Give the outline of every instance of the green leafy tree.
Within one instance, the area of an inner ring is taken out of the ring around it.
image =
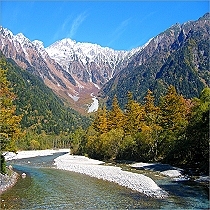
[[[15,145],[15,140],[17,140],[21,135],[22,134],[20,126],[20,122],[22,118],[22,116],[17,116],[16,113],[16,106],[12,104],[16,97],[15,96],[10,87],[10,84],[7,79],[6,74],[6,64],[1,61],[0,62],[0,113],[0,135],[1,151],[6,151],[4,150],[10,151],[14,151],[16,150]],[[3,65],[5,68],[4,70],[2,67]]]
[[[136,157],[135,157],[137,161],[141,161],[145,162],[149,161],[154,158],[152,156],[151,158],[151,153],[150,151],[151,147],[150,143],[151,133],[151,128],[148,126],[144,125],[141,127],[141,131],[135,133],[134,137],[136,144],[136,153],[137,153]]]
[[[184,153],[185,155],[185,160],[190,164],[194,163],[196,162],[203,171],[208,172],[209,170],[209,164],[208,166],[209,160],[209,130],[210,98],[210,88],[204,88],[200,95],[200,97],[193,100],[192,115],[191,114],[190,122],[187,128],[187,132],[186,136],[187,140],[187,150],[189,150]]]
[[[70,137],[71,143],[71,154],[80,154],[81,151],[83,151],[84,144],[85,132],[82,128],[79,128],[76,130],[72,133],[71,133],[69,137]]]
[[[10,84],[7,79],[6,74],[6,63],[1,60],[0,61],[0,141],[1,149],[0,147],[1,159],[1,173],[5,173],[5,163],[4,158],[2,154],[2,151],[16,151],[15,142],[21,135],[22,133],[21,134],[20,122],[22,118],[22,116],[17,116],[15,112],[16,108],[13,104],[14,99],[15,101],[15,96],[10,87],[9,88]]]
[[[36,140],[32,139],[34,140],[31,140],[30,145],[30,149],[35,150],[40,149],[40,143]]]
[[[4,156],[1,154],[0,155],[0,173],[5,174],[6,174],[6,164]]]
[[[137,146],[135,137],[132,135],[125,135],[122,140],[121,145],[120,143],[118,152],[117,156],[117,159],[128,160],[136,160],[137,155],[138,157],[137,150]]]
[[[210,99],[210,88],[204,88],[200,95],[200,97],[192,99],[191,112],[188,126],[186,127],[185,136],[177,141],[176,142],[174,148],[170,153],[169,158],[169,163],[177,164],[183,166],[193,168],[197,171],[201,171],[209,175],[209,121]]]
[[[101,134],[100,136],[101,146],[101,151],[103,155],[103,159],[115,159],[119,151],[120,145],[123,142],[124,132],[122,128],[117,128],[115,129],[111,129],[109,132]]]
[[[86,138],[86,142],[85,149],[86,153],[92,158],[101,159],[103,159],[103,156],[101,150],[101,142],[99,137],[101,133],[100,133],[94,128],[95,127],[91,125],[87,130]]]

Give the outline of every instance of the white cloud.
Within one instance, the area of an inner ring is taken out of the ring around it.
[[[115,42],[125,31],[131,20],[131,18],[127,19],[121,22],[118,26],[114,31],[112,35],[113,38],[112,39],[109,43],[109,45]]]
[[[55,33],[53,37],[52,42],[56,41],[62,37],[63,38],[68,38],[66,37],[72,38],[76,33],[80,25],[83,23],[87,16],[87,14],[88,13],[84,12],[80,14],[74,19],[73,19],[72,15],[69,15],[60,26],[56,32]]]
[[[70,16],[67,17],[63,23],[62,26],[61,30],[64,31],[66,31],[69,26],[68,26],[72,18],[71,14]]]
[[[80,14],[73,20],[73,22],[71,26],[70,32],[69,32],[68,36],[71,38],[75,35],[79,27],[87,17],[87,16],[86,12],[84,12]]]

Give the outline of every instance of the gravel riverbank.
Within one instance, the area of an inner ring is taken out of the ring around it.
[[[8,160],[16,159],[20,159],[39,156],[46,156],[51,155],[58,152],[65,152],[66,154],[58,157],[54,160],[57,168],[59,169],[71,171],[83,174],[100,179],[116,183],[120,185],[145,194],[152,197],[163,198],[168,196],[167,192],[162,189],[150,178],[142,174],[135,173],[124,171],[119,167],[102,165],[104,164],[104,162],[92,159],[82,156],[74,156],[69,154],[69,149],[61,149],[59,150],[44,150],[22,151],[18,152],[18,154],[10,153],[5,153],[5,159]],[[129,165],[137,169],[152,170],[160,173],[165,176],[169,176],[174,179],[178,180],[180,179],[182,180],[187,178],[182,176],[182,169],[176,168],[166,164],[152,163],[137,163]],[[1,193],[9,187],[14,185],[17,179],[17,174],[15,173],[11,177],[0,175],[1,186],[0,191]]]
[[[168,196],[166,192],[159,187],[152,179],[144,175],[130,172],[126,171],[123,171],[120,167],[110,166],[100,165],[104,162],[86,158],[88,157],[80,156],[75,156],[69,154],[69,153],[64,155],[60,156],[54,160],[57,167],[59,169],[71,171],[83,174],[100,179],[116,183],[120,185],[145,194],[145,195],[158,198],[164,198]]]
[[[71,150],[67,149],[62,149],[52,150],[49,149],[45,150],[35,150],[23,151],[19,151],[16,153],[10,152],[6,152],[4,153],[5,159],[6,160],[20,159],[34,157],[40,156],[44,156],[53,155],[55,153],[65,152],[69,152]]]
[[[19,176],[18,173],[17,173],[13,171],[11,171],[11,175],[6,175],[0,174],[0,194],[1,194],[8,189],[13,186],[14,186],[17,181]]]

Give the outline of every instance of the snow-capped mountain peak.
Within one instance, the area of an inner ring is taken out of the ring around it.
[[[13,38],[13,34],[9,29],[5,28],[4,29],[1,25],[0,28],[0,34],[4,37]]]
[[[44,43],[43,42],[38,40],[35,40],[31,42],[39,49],[44,49]]]
[[[18,35],[14,35],[15,40],[19,42],[21,45],[26,44],[32,45],[31,41],[21,33],[16,34]]]
[[[99,86],[105,82],[112,78],[114,72],[119,63],[127,53],[126,51],[117,51],[107,47],[103,47],[97,44],[77,42],[73,40],[69,39],[65,39],[58,41],[46,48],[46,50],[50,57],[60,64],[66,71],[72,74],[76,72],[85,70],[89,76],[85,78],[85,80],[92,81]],[[103,81],[99,81],[98,75],[103,75]]]
[[[57,41],[45,49],[55,49],[68,48],[72,48],[76,43],[76,41],[74,40],[69,39],[71,38],[64,38],[64,39]]]
[[[140,49],[135,49],[135,51],[118,51],[107,47],[103,47],[97,44],[77,42],[69,38],[62,39],[45,48],[43,42],[37,40],[31,41],[21,33],[14,35],[10,30],[0,27],[0,49],[4,54],[6,56],[14,59],[17,64],[23,68],[29,70],[33,73],[41,77],[48,86],[68,101],[73,100],[73,107],[81,106],[84,110],[84,105],[79,99],[91,97],[90,94],[96,95],[99,89],[123,68],[125,68],[133,54],[137,52]]]

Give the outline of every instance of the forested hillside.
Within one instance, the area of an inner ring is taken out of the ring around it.
[[[5,58],[1,52],[0,57],[0,67],[2,70],[6,70],[7,78],[10,83],[12,90],[16,96],[14,103],[16,107],[16,114],[22,116],[21,125],[22,129],[26,131],[26,139],[22,138],[22,145],[24,145],[25,149],[32,147],[34,147],[33,142],[31,146],[31,140],[38,141],[39,143],[35,142],[36,149],[41,148],[40,144],[39,140],[42,136],[45,141],[46,145],[42,145],[42,148],[53,147],[56,143],[53,144],[52,141],[55,141],[55,137],[62,134],[74,132],[77,128],[84,128],[88,126],[89,122],[88,118],[80,115],[69,107],[65,106],[61,99],[58,98],[53,92],[53,91],[46,86],[41,79],[33,75],[17,66],[13,60]]]

